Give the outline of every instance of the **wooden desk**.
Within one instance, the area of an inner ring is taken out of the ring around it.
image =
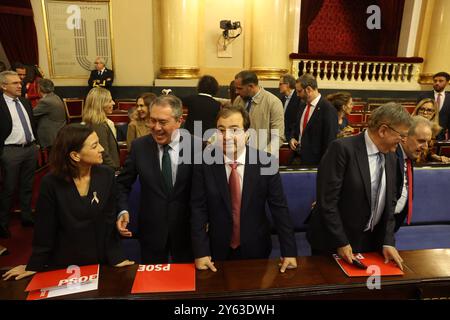
[[[66,299],[199,299],[417,299],[450,298],[450,249],[435,249],[431,250],[405,251],[401,253],[406,265],[404,276],[382,277],[380,290],[369,290],[366,286],[366,278],[348,278],[339,268],[331,257],[299,257],[299,268],[295,270],[288,270],[284,275],[278,272],[278,260],[258,260],[215,262],[218,269],[217,274],[210,271],[197,271],[196,292],[130,295],[131,289],[136,271],[137,265],[119,269],[107,266],[101,266],[99,290],[66,296]],[[24,279],[19,281],[6,281],[0,280],[0,300],[7,299],[26,299],[26,294],[24,290],[31,279]]]

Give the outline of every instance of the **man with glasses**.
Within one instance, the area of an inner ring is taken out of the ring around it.
[[[284,74],[279,81],[279,89],[281,96],[280,98],[284,109],[285,136],[287,138],[292,127],[295,125],[296,119],[300,109],[300,101],[297,95],[295,86],[296,82],[294,77],[289,74]]]
[[[397,158],[397,174],[396,178],[397,194],[397,203],[395,209],[395,218],[396,222],[395,231],[397,231],[403,223],[407,217],[407,223],[410,224],[413,211],[412,202],[413,192],[413,164],[428,147],[428,143],[431,141],[432,135],[432,123],[428,120],[420,116],[416,116],[412,118],[412,124],[408,132],[407,137],[400,142],[396,150]]]
[[[131,151],[126,161],[123,169],[117,178],[118,188],[118,214],[117,226],[121,235],[125,237],[131,237],[132,233],[128,228],[131,219],[138,219],[137,239],[139,239],[141,250],[141,263],[149,264],[175,262],[188,262],[193,261],[189,220],[190,216],[189,201],[191,189],[192,159],[187,163],[179,161],[183,151],[187,152],[183,138],[179,131],[182,115],[182,105],[180,99],[172,95],[157,96],[150,109],[150,134],[139,138],[133,141]],[[128,202],[128,196],[137,177],[139,177],[140,189],[139,212],[134,214],[130,217]],[[186,145],[192,146],[194,142],[190,141]]]
[[[92,70],[89,78],[88,83],[89,89],[92,89],[94,87],[102,87],[111,90],[112,84],[114,80],[114,72],[111,70],[106,68],[105,63],[106,65],[105,59],[101,57],[97,57],[94,63],[95,66],[95,70]]]
[[[215,145],[209,145],[206,150],[214,155],[215,162],[211,164],[196,164],[193,171],[191,204],[192,212],[191,222],[193,247],[196,267],[200,270],[210,269],[216,271],[213,260],[267,259],[271,252],[271,228],[266,213],[266,202],[271,212],[280,242],[281,252],[280,272],[297,267],[297,250],[292,221],[289,214],[279,172],[264,174],[264,166],[258,161],[250,161],[259,151],[246,145],[247,131],[250,125],[249,115],[241,106],[223,107],[217,118],[218,139]]]
[[[420,95],[417,103],[424,99],[429,98],[436,102],[439,114],[439,124],[443,129],[440,134],[435,138],[438,140],[443,140],[448,139],[448,132],[450,129],[450,93],[446,92],[445,89],[450,80],[450,75],[446,72],[439,72],[433,75],[433,91],[427,92]]]
[[[395,103],[388,103],[376,109],[370,118],[368,130],[356,136],[344,138],[333,141],[322,159],[318,170],[317,183],[317,203],[311,215],[307,235],[313,254],[331,254],[336,253],[346,261],[352,263],[355,253],[382,251],[386,261],[393,260],[402,269],[402,260],[395,247],[394,230],[395,226],[394,211],[394,206],[396,198],[395,181],[396,177],[396,159],[394,153],[399,143],[407,138],[412,116],[400,105]]]

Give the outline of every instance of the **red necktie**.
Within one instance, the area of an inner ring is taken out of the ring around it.
[[[436,99],[436,103],[439,109],[440,112],[441,95],[439,92]]]
[[[229,178],[229,188],[231,199],[232,214],[233,224],[231,240],[230,244],[231,248],[236,249],[240,244],[240,218],[241,202],[241,198],[240,179],[237,170],[238,163],[230,163],[231,171]]]
[[[307,125],[308,120],[310,111],[311,105],[308,103],[304,117],[303,121],[302,132],[302,136],[303,134],[303,133]]]
[[[410,225],[412,216],[412,212],[413,198],[412,200],[413,192],[412,173],[412,168],[411,161],[410,159],[406,159],[407,167],[408,191],[408,207],[407,224]]]

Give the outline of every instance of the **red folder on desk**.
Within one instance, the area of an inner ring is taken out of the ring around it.
[[[131,292],[132,294],[139,293],[164,292],[195,291],[195,268],[194,264],[159,264],[155,265],[139,265],[135,278]]]
[[[66,269],[54,270],[55,271],[42,272],[35,274],[25,290],[30,292],[26,300],[36,300],[65,295],[94,290],[98,289],[99,265],[95,265],[81,266],[82,267],[72,266]]]
[[[370,252],[372,253],[356,254],[354,256],[369,268],[365,270],[360,269],[355,266],[350,264],[342,259],[338,255],[334,254],[333,257],[345,274],[350,277],[366,277],[370,276],[374,274],[375,270],[380,272],[379,275],[382,276],[393,276],[404,275],[404,273],[394,262],[390,262],[387,264],[384,263],[385,259],[382,255],[376,252]]]

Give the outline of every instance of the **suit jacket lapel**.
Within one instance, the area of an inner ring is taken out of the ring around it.
[[[216,181],[216,185],[217,185],[224,201],[228,211],[231,216],[231,199],[229,190],[227,177],[226,175],[225,164],[212,164],[211,166],[214,177]]]
[[[369,205],[371,206],[371,190],[370,171],[368,159],[367,151],[364,138],[364,133],[361,133],[358,138],[358,143],[355,149],[355,152],[358,165],[363,181],[366,194]]]
[[[258,178],[260,174],[258,171],[260,168],[260,166],[255,164],[249,164],[249,148],[247,147],[246,159],[244,175],[243,180],[243,184],[242,195],[241,214],[245,211],[248,206],[251,199],[251,195],[253,194],[253,190],[256,184]]]
[[[155,183],[155,187],[159,192],[162,197],[167,197],[168,195],[167,194],[164,180],[160,166],[159,155],[159,149],[157,144],[151,136],[149,134],[148,138],[151,146],[150,155],[150,162],[151,170],[153,173],[156,180]]]
[[[12,118],[9,110],[5,100],[2,93],[0,91],[0,108],[3,109],[4,113],[6,117],[5,121],[12,127]]]

